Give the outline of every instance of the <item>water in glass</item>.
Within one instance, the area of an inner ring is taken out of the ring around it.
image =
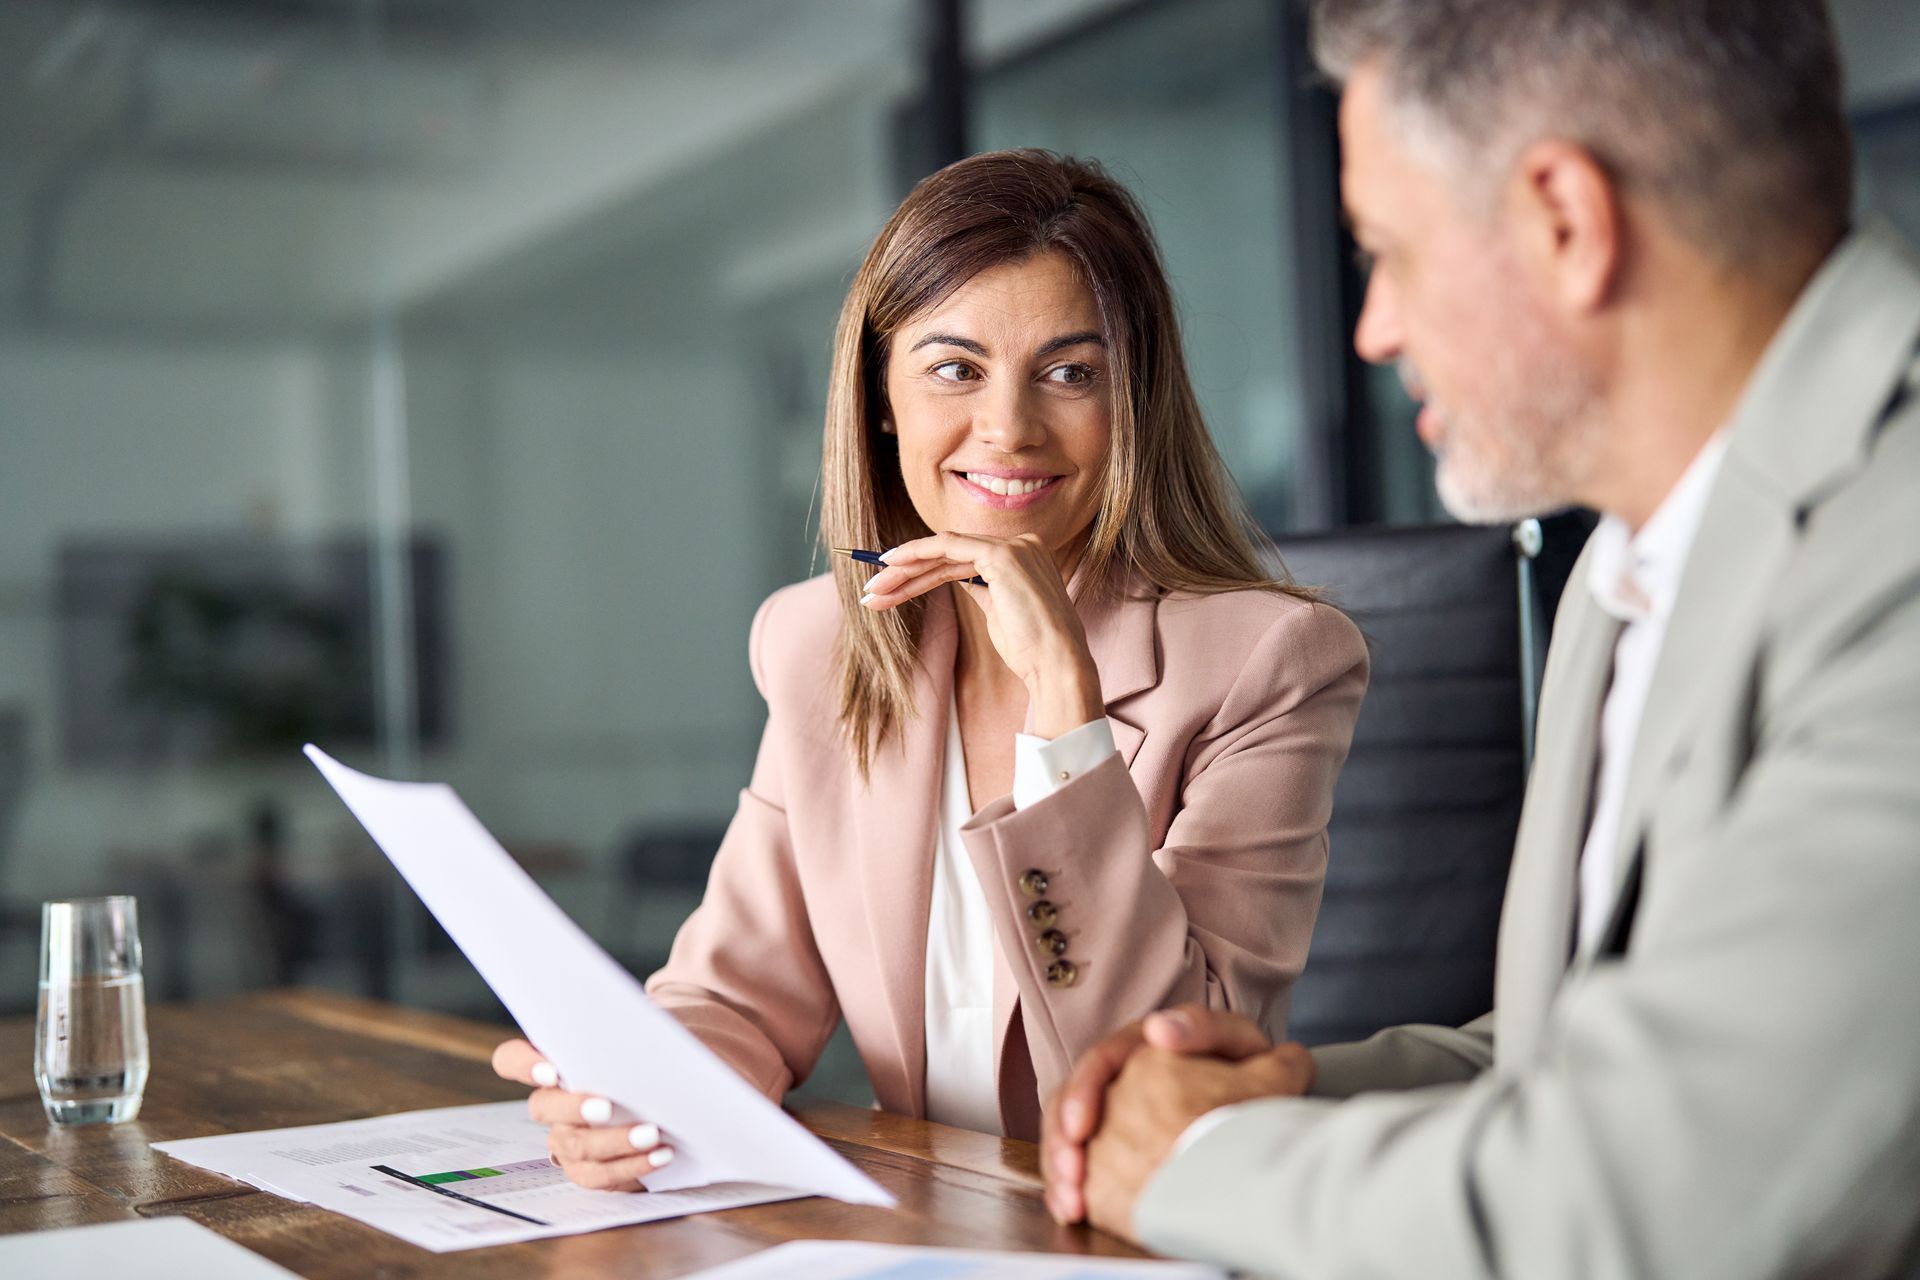
[[[44,904],[42,916],[43,931],[34,1077],[50,1122],[72,1125],[130,1120],[137,1117],[150,1066],[140,951],[133,898],[120,897]]]

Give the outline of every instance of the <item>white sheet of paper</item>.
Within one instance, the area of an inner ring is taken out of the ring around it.
[[[524,1102],[506,1102],[438,1109],[336,1123],[157,1143],[154,1149],[288,1199],[313,1204],[363,1222],[428,1250],[442,1252],[558,1236],[790,1198],[806,1192],[738,1182],[647,1194],[591,1191],[574,1185],[547,1160],[545,1128],[529,1120]],[[479,1205],[427,1189],[396,1175],[431,1180]]]
[[[610,1099],[629,1123],[640,1116],[659,1125],[676,1151],[676,1161],[645,1181],[651,1190],[669,1190],[720,1182],[768,1183],[852,1202],[892,1206],[894,1198],[749,1085],[668,1014],[652,1003],[638,982],[586,935],[512,859],[447,785],[394,782],[358,773],[309,744],[307,754],[525,1031],[557,1069],[566,1088]]]
[[[9,1277],[139,1277],[143,1280],[297,1280],[295,1274],[187,1218],[165,1217],[38,1232],[28,1232],[0,1237],[0,1274]]]
[[[780,1245],[739,1260],[687,1276],[685,1280],[785,1280],[800,1275],[812,1280],[1123,1280],[1227,1280],[1225,1271],[1199,1264],[1029,1253],[943,1249],[854,1242],[802,1241]]]

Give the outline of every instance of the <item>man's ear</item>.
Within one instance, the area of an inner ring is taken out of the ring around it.
[[[1588,149],[1564,140],[1545,140],[1529,145],[1519,156],[1508,193],[1508,212],[1519,232],[1523,255],[1551,295],[1571,311],[1588,314],[1609,300],[1621,272],[1624,226],[1619,188],[1607,169]]]

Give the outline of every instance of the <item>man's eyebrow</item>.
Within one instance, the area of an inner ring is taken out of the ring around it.
[[[960,348],[978,356],[984,357],[988,355],[987,347],[978,342],[961,336],[939,333],[928,333],[908,349],[912,352],[931,345],[947,345]]]
[[[1036,353],[1036,358],[1043,358],[1065,349],[1085,344],[1091,344],[1105,347],[1104,335],[1093,331],[1084,331],[1057,337],[1044,344]]]

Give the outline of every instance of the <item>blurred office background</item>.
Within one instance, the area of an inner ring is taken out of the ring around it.
[[[494,1006],[296,750],[310,739],[375,772],[449,780],[564,906],[639,972],[662,958],[748,773],[763,712],[745,671],[746,624],[770,589],[819,570],[811,517],[830,336],[843,290],[870,237],[914,179],[970,150],[1034,144],[1100,158],[1137,192],[1154,218],[1179,295],[1199,389],[1224,453],[1256,511],[1276,532],[1439,517],[1393,376],[1364,370],[1346,348],[1358,287],[1339,234],[1331,99],[1307,77],[1298,15],[1281,0],[11,0],[0,8],[0,1011],[31,1007],[40,899],[112,891],[141,895],[152,999],[303,982],[484,1015]],[[1920,236],[1920,32],[1908,0],[1841,0],[1862,162],[1860,200]]]

